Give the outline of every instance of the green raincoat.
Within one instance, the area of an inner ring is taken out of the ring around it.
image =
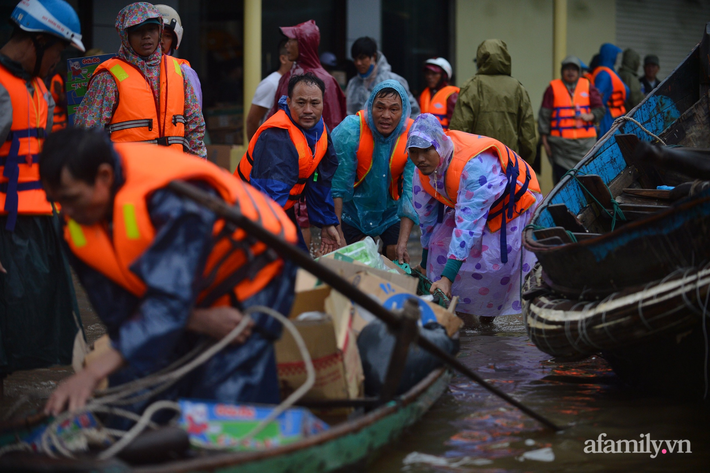
[[[637,76],[637,71],[640,64],[640,57],[638,53],[631,49],[626,49],[623,54],[622,65],[618,71],[618,75],[622,81],[626,84],[629,89],[625,103],[626,112],[628,112],[637,105],[645,98],[641,88],[640,82]]]
[[[450,124],[450,129],[491,137],[500,141],[517,153],[528,162],[533,163],[536,157],[537,133],[535,120],[529,96],[527,92],[519,81],[511,77],[511,58],[504,41],[494,39],[485,41],[479,45],[477,52],[477,73],[462,86]]]

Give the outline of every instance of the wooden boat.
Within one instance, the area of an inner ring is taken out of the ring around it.
[[[707,350],[710,333],[710,263],[700,268],[679,269],[660,280],[634,288],[628,288],[607,296],[601,300],[585,301],[565,298],[554,292],[543,280],[541,267],[537,264],[525,282],[523,310],[527,332],[532,342],[541,350],[556,357],[577,358],[600,353],[610,364],[615,373],[627,384],[642,391],[693,399],[708,399],[710,377]]]
[[[155,465],[130,465],[117,459],[101,462],[85,459],[71,460],[42,457],[29,453],[12,453],[0,458],[0,471],[27,472],[52,471],[84,471],[114,473],[129,471],[149,473],[228,472],[250,473],[281,472],[328,472],[348,467],[365,466],[377,451],[397,438],[402,432],[421,418],[447,388],[451,375],[446,369],[442,368],[434,371],[406,393],[362,415],[333,426],[329,430],[294,443],[262,451],[231,453],[206,453],[190,458],[183,458]]]
[[[570,298],[589,298],[602,297],[624,289],[662,278],[678,268],[699,266],[710,260],[710,249],[706,237],[710,224],[710,195],[704,194],[673,203],[674,191],[658,190],[657,186],[674,186],[694,180],[696,176],[650,165],[633,154],[639,140],[688,148],[710,148],[710,74],[710,25],[708,25],[701,42],[679,66],[648,96],[622,120],[618,120],[607,134],[599,140],[577,167],[561,180],[535,212],[531,226],[524,231],[524,247],[535,253],[543,269],[542,277],[549,287]],[[678,149],[663,148],[672,153]]]

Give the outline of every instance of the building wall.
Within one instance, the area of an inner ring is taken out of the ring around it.
[[[505,41],[511,54],[512,76],[520,81],[529,93],[535,115],[539,110],[544,92],[559,65],[553,65],[553,0],[456,0],[456,49],[455,78],[456,85],[461,85],[476,72],[475,57],[478,45],[486,39],[496,38]],[[616,26],[615,14],[615,0],[568,0],[567,53],[579,56],[586,64],[604,42],[614,42]],[[545,193],[552,189],[551,170],[548,159],[543,154],[542,161],[541,184]]]

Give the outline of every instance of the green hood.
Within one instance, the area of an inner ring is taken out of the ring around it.
[[[497,39],[490,39],[482,42],[478,47],[476,61],[478,70],[476,74],[491,75],[511,75],[511,58],[505,42]]]
[[[636,73],[639,67],[640,63],[640,55],[635,51],[631,49],[626,49],[623,54],[622,62],[622,66],[630,70],[634,73]]]

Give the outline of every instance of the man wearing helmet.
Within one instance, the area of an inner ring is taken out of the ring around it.
[[[419,104],[421,109],[421,113],[431,113],[439,120],[444,130],[447,130],[458,98],[459,88],[448,84],[452,75],[452,68],[449,62],[443,57],[429,58],[425,63],[424,72],[426,87],[419,97]]]
[[[38,156],[45,137],[52,130],[54,102],[42,80],[59,61],[63,50],[70,44],[83,52],[78,15],[64,0],[22,0],[10,15],[14,28],[11,38],[0,50],[0,172],[0,258],[8,272],[0,266],[0,325],[0,395],[4,376],[16,370],[31,369],[71,363],[73,340],[78,330],[72,312],[78,312],[68,266],[62,256],[60,242],[54,231],[53,209],[41,186],[38,169]]]
[[[174,56],[182,41],[184,31],[182,25],[180,17],[175,9],[167,5],[157,4],[155,6],[162,16],[164,29],[160,44],[163,55]],[[187,59],[178,58],[174,58],[180,63],[182,72],[186,76],[196,95],[201,109],[203,104],[202,95],[201,83],[197,74]]]
[[[85,127],[105,127],[114,142],[147,142],[182,150],[201,157],[206,157],[206,148],[204,142],[205,123],[200,106],[194,90],[176,59],[163,54],[159,46],[163,30],[163,20],[160,13],[151,3],[138,2],[127,6],[119,12],[115,25],[122,43],[117,56],[102,63],[95,71],[75,118],[75,125]]]

